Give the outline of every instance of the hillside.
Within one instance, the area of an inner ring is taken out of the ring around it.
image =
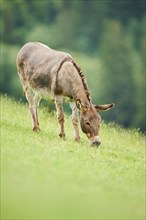
[[[1,97],[1,157],[2,161],[1,172],[1,219],[85,219],[145,219],[145,199],[144,195],[145,191],[144,164],[144,138],[137,130],[126,130],[115,125],[110,125],[102,124],[100,134],[102,142],[100,148],[91,148],[85,135],[81,133],[82,138],[80,143],[73,142],[73,131],[70,116],[66,116],[66,123],[67,141],[60,140],[58,136],[58,127],[55,113],[47,113],[46,109],[40,107],[39,114],[41,132],[36,134],[31,131],[31,121],[27,105],[13,101],[6,97]]]

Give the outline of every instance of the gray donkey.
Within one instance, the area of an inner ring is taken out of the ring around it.
[[[37,108],[42,97],[47,97],[52,95],[55,101],[57,111],[57,115],[60,131],[59,136],[65,140],[64,121],[64,115],[63,111],[62,104],[63,97],[68,97],[70,100],[70,106],[72,110],[72,124],[73,122],[75,140],[79,142],[80,138],[78,124],[78,110],[80,114],[80,123],[82,131],[85,133],[90,141],[91,145],[100,145],[99,133],[101,118],[98,112],[103,110],[107,110],[113,107],[115,103],[103,105],[92,105],[91,98],[87,83],[82,72],[80,68],[72,56],[64,52],[56,51],[41,43],[35,42],[29,42],[22,47],[19,52],[17,58],[16,62],[17,66],[18,74],[20,78],[24,92],[28,101],[30,110],[32,117],[33,127],[33,131],[40,131],[37,112]]]

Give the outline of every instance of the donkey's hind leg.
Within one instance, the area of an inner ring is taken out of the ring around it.
[[[34,94],[32,90],[29,88],[25,90],[27,100],[28,100],[30,112],[32,116],[33,131],[40,131],[38,118],[37,109],[39,105],[40,99],[41,101],[41,96],[37,94]]]

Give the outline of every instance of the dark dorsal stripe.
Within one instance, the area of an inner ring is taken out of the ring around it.
[[[81,69],[77,63],[77,61],[76,63],[73,59],[72,61],[73,65],[74,65],[78,72],[82,80],[85,92],[90,103],[91,103],[91,95],[88,87],[87,82],[83,73]]]

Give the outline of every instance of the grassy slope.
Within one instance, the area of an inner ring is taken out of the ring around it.
[[[72,219],[144,219],[144,181],[144,138],[136,131],[125,130],[120,128],[103,124],[101,128],[101,134],[102,144],[100,148],[96,149],[90,147],[88,141],[85,136],[81,133],[82,139],[80,143],[75,143],[73,140],[71,118],[66,116],[66,125],[67,139],[65,142],[59,139],[58,134],[58,127],[56,118],[52,114],[48,115],[44,109],[39,111],[41,129],[43,130],[38,134],[31,132],[31,124],[30,117],[27,106],[2,97],[1,100],[1,107],[2,115],[1,122],[2,126],[1,135],[1,151],[2,155],[1,180],[1,202],[2,219]]]

